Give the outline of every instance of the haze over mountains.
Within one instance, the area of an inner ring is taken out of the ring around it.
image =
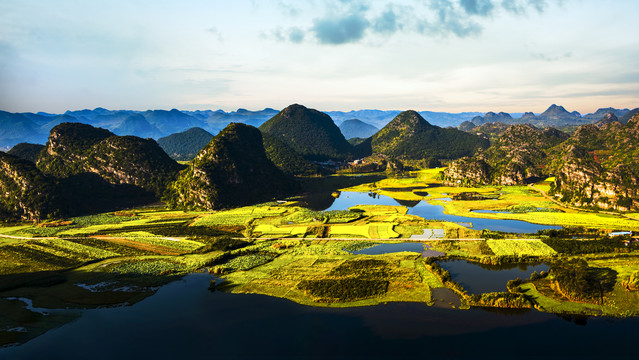
[[[373,126],[358,119],[352,119],[342,122],[339,126],[340,130],[346,139],[357,138],[366,138],[371,136],[375,134],[379,129]]]
[[[527,112],[523,114],[518,118],[514,117],[507,113],[501,112],[497,113],[489,112],[482,116],[477,116],[469,121],[475,125],[480,125],[488,123],[501,122],[507,124],[524,124],[529,123],[538,126],[552,126],[556,127],[582,125],[596,122],[609,113],[613,114],[619,118],[630,112],[629,109],[600,108],[595,113],[583,115],[576,111],[569,112],[562,106],[554,104],[542,113],[537,115],[531,112]]]
[[[107,129],[118,135],[129,135],[156,139],[187,130],[194,127],[198,127],[214,135],[233,121],[258,127],[280,111],[269,108],[258,111],[240,109],[231,112],[207,110],[202,111],[156,110],[139,111],[123,110],[108,110],[101,107],[91,110],[68,111],[63,114],[33,113],[11,113],[0,110],[0,149],[8,149],[21,142],[44,144],[47,140],[50,130],[55,126],[64,122],[78,122]],[[638,110],[603,108],[594,113],[581,116],[578,112],[569,112],[561,106],[553,105],[542,114],[536,115],[530,112],[520,114],[467,112],[455,113],[424,111],[418,113],[431,124],[442,127],[456,127],[465,122],[477,125],[498,121],[510,124],[529,122],[537,126],[553,126],[580,125],[596,122],[609,112],[614,113],[623,124]],[[357,119],[378,129],[382,128],[402,111],[358,110],[349,112],[335,111],[325,111],[338,126],[349,120]],[[346,140],[354,134],[344,129]],[[350,121],[346,126],[353,125]]]

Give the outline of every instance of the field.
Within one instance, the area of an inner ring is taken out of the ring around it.
[[[153,294],[160,286],[198,269],[212,272],[227,280],[217,289],[242,293],[256,293],[285,298],[305,305],[339,307],[371,305],[395,301],[433,303],[432,288],[450,287],[466,303],[473,303],[461,286],[448,280],[417,253],[394,253],[378,255],[354,255],[346,251],[364,248],[380,242],[402,242],[421,234],[444,234],[435,238],[412,238],[447,256],[493,265],[519,261],[552,263],[558,259],[584,258],[590,267],[616,273],[614,287],[596,304],[579,303],[567,299],[553,287],[552,277],[526,281],[511,291],[526,295],[532,305],[542,311],[589,315],[636,316],[639,312],[639,292],[628,287],[639,272],[639,253],[636,246],[629,246],[604,235],[611,230],[638,230],[639,222],[628,216],[581,211],[561,206],[543,197],[539,191],[547,191],[548,180],[535,184],[533,189],[525,186],[464,188],[444,186],[438,178],[440,169],[428,169],[400,178],[329,177],[324,185],[317,179],[309,180],[313,186],[326,190],[327,184],[348,186],[332,190],[372,192],[410,202],[426,201],[442,205],[448,214],[497,219],[510,219],[570,227],[563,238],[551,238],[545,234],[526,235],[526,241],[516,234],[485,233],[456,223],[422,218],[408,213],[408,206],[358,205],[338,211],[318,211],[307,209],[299,199],[278,203],[268,203],[215,212],[187,212],[170,210],[160,206],[65,219],[39,224],[14,224],[0,227],[0,317],[0,342],[22,341],[75,318],[31,315],[15,298],[29,298],[37,308],[87,308],[137,302]],[[3,332],[17,324],[28,329],[23,335]],[[574,240],[574,226],[580,226],[583,239]],[[494,213],[478,213],[473,210],[490,210]]]
[[[504,255],[523,255],[538,256],[542,257],[555,255],[557,252],[540,240],[487,240],[486,242],[495,255],[499,256]]]
[[[480,186],[471,188],[443,186],[438,177],[443,168],[423,170],[413,173],[408,178],[389,178],[370,184],[365,184],[343,189],[345,191],[356,191],[365,192],[372,191],[401,200],[426,200],[435,205],[443,205],[446,214],[470,217],[476,217],[492,219],[502,219],[519,220],[548,225],[593,227],[611,230],[634,230],[639,229],[639,221],[632,219],[632,213],[627,216],[577,210],[560,205],[542,196],[539,190],[548,191],[552,177],[531,186]],[[467,200],[441,201],[462,193],[471,193],[480,195],[488,200]],[[476,210],[484,210],[495,211],[495,213],[477,213]],[[426,199],[424,193],[429,195]]]
[[[401,253],[378,256],[360,256],[352,255],[342,250],[349,242],[337,241],[306,241],[294,244],[295,248],[282,254],[267,264],[245,271],[237,271],[225,276],[226,282],[220,286],[225,289],[240,293],[255,293],[286,298],[304,304],[318,306],[363,306],[392,301],[405,301],[430,302],[430,288],[442,286],[434,275],[425,269],[420,257],[413,253]]]

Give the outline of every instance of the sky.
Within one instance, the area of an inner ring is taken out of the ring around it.
[[[185,0],[181,1],[147,0],[0,0],[0,109],[12,112],[60,112],[90,108],[144,110],[148,109],[215,110],[282,108],[294,102],[325,111],[368,109],[394,110],[542,112],[552,104],[563,105],[567,110],[588,113],[602,107],[639,108],[639,2],[634,0],[421,0],[313,0],[303,1],[273,0]]]

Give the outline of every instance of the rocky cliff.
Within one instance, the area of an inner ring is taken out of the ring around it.
[[[548,128],[541,130],[529,125],[514,125],[509,127],[487,150],[479,152],[471,158],[467,158],[462,161],[455,161],[445,172],[446,179],[452,183],[486,184],[490,183],[505,185],[523,184],[535,179],[548,175],[546,164],[549,149],[567,139],[568,135],[552,128]]]
[[[580,126],[572,137],[555,149],[551,165],[552,171],[556,174],[556,179],[552,187],[552,193],[559,199],[572,205],[625,211],[639,208],[639,114],[629,120],[627,125],[618,122],[613,115],[606,117],[596,124]]]
[[[0,220],[11,220],[34,221],[59,215],[55,205],[57,201],[54,181],[41,173],[32,162],[7,154],[0,152]]]

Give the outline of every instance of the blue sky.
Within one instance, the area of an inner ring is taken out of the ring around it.
[[[554,103],[585,113],[606,107],[639,107],[639,5],[637,1],[539,0],[496,0],[370,1],[330,0],[176,1],[0,0],[0,109],[16,112],[31,111],[62,112],[66,110],[101,107],[113,109],[247,109],[282,108],[295,102],[323,110],[380,109],[404,110],[541,112]]]

